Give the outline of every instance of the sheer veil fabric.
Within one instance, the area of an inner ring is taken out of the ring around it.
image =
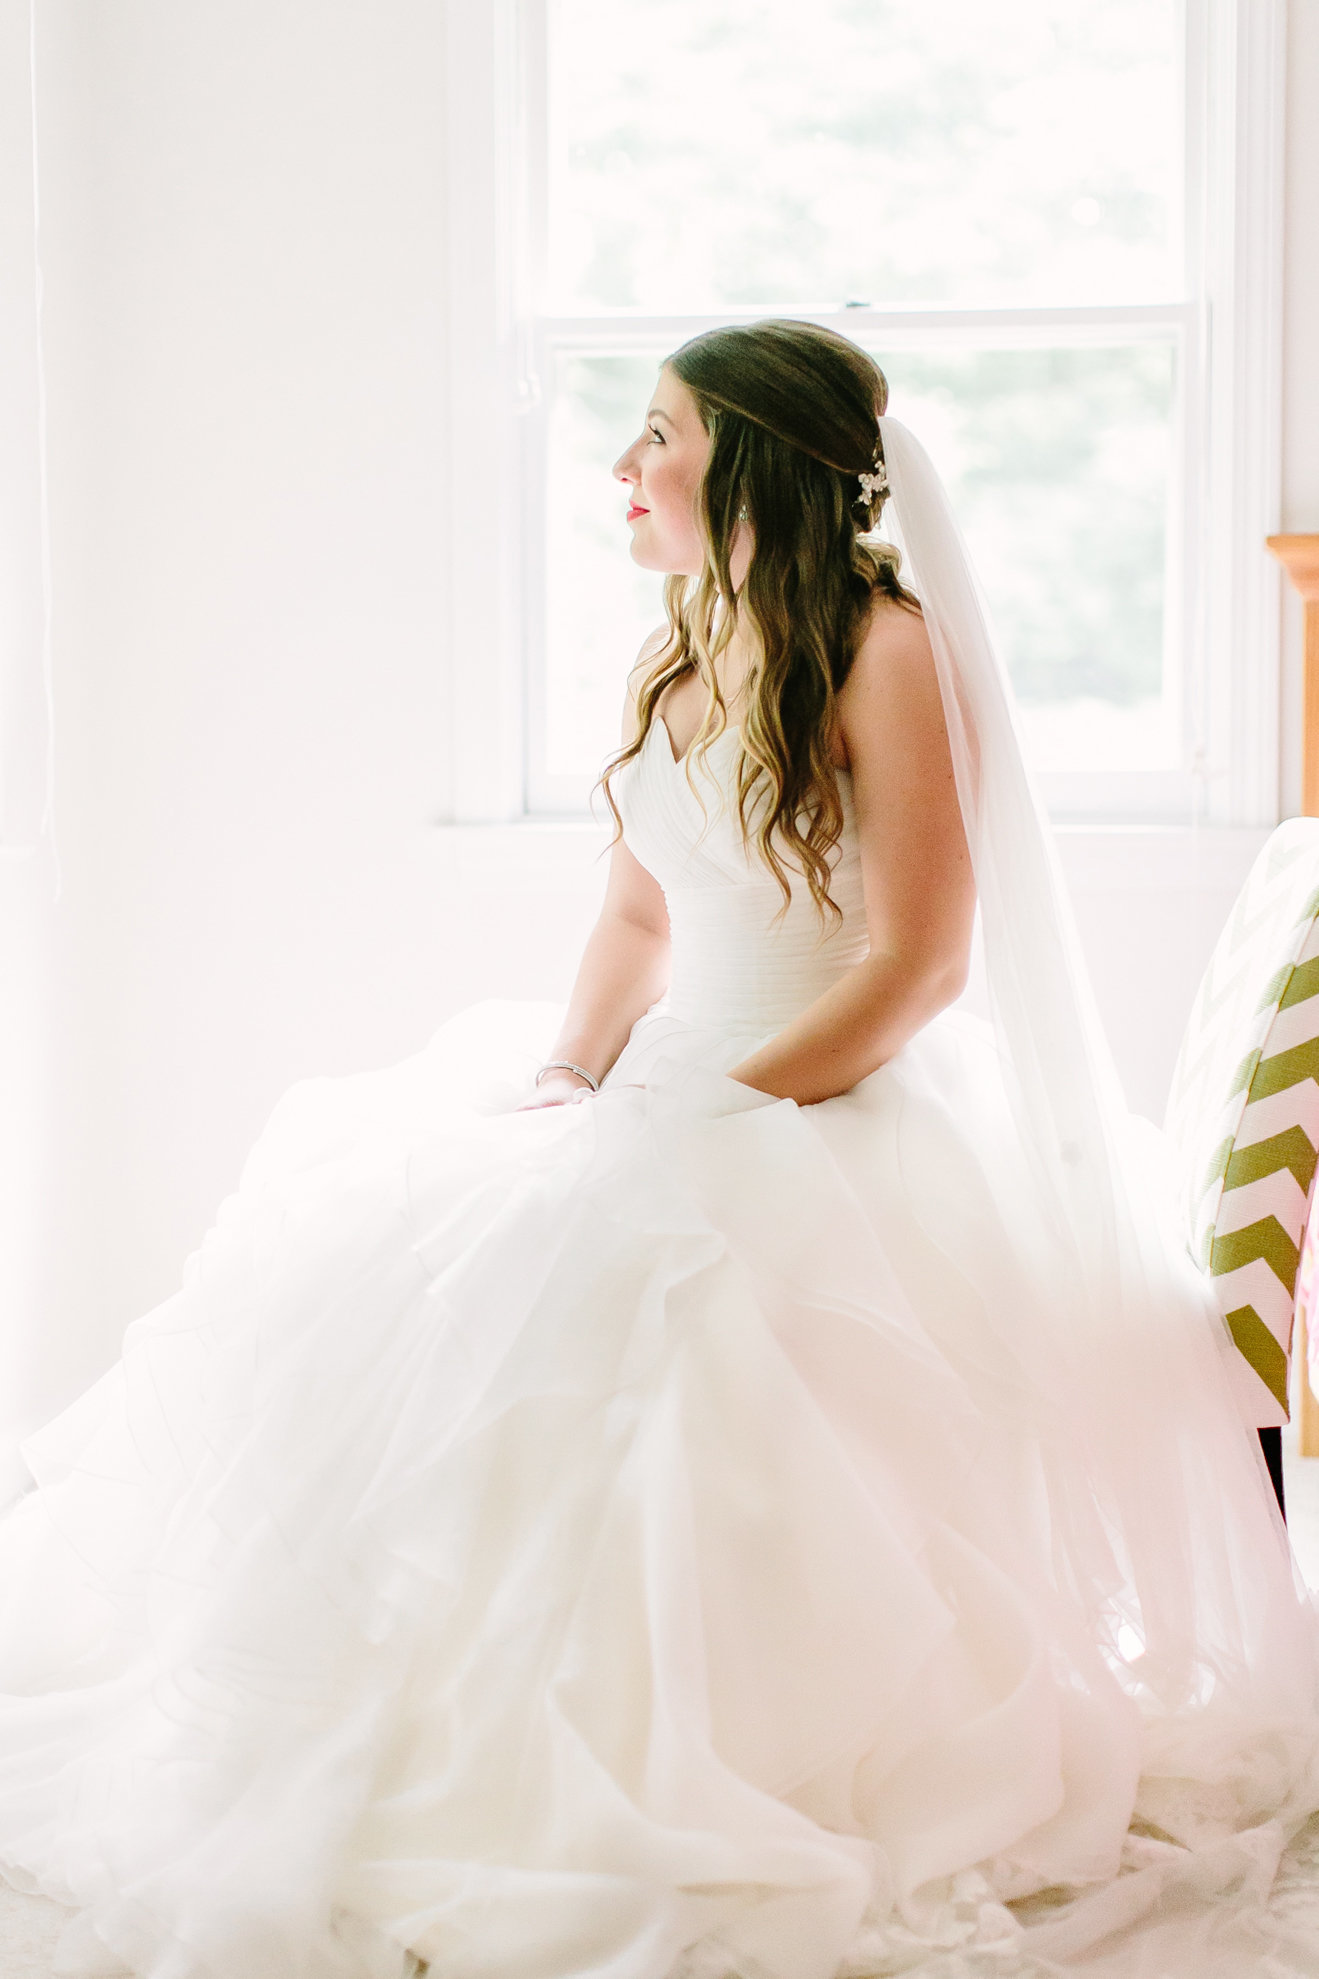
[[[1259,1517],[1262,1467],[1253,1436],[1225,1440],[1221,1426],[1239,1404],[1226,1365],[1234,1351],[1201,1278],[1181,1249],[1175,1215],[1129,1117],[1089,985],[1051,837],[1026,766],[982,591],[945,491],[926,450],[900,421],[884,416],[879,425],[899,531],[931,639],[976,883],[992,1026],[1041,1219],[1040,1241],[1056,1253],[1054,1282],[1070,1294],[1032,1339],[1023,1336],[1020,1310],[1002,1362],[1020,1370],[1022,1404],[1041,1426],[1051,1393],[1069,1398],[1056,1423],[1079,1438],[1052,1481],[1051,1511],[1063,1550],[1092,1564],[1087,1603],[1093,1640],[1107,1644],[1147,1709],[1135,1824],[1195,1846],[1237,1833],[1244,1865],[1257,1839],[1248,1832],[1265,1807],[1292,1827],[1319,1801],[1315,1748],[1316,1664],[1314,1607],[1294,1571],[1289,1578]],[[1188,1973],[1211,1955],[1205,1946],[1146,1953]],[[1204,1792],[1206,1751],[1235,1754],[1216,1794]],[[1129,1953],[1122,1971],[1145,1971],[1141,1953]]]
[[[1225,1362],[1233,1351],[1198,1273],[1179,1251],[1175,1224],[1134,1138],[1090,990],[1050,837],[1027,771],[978,581],[941,482],[924,448],[899,421],[885,416],[879,425],[899,526],[933,646],[977,887],[992,1021],[1019,1130],[1047,1222],[1039,1235],[1061,1258],[1057,1280],[1071,1291],[1065,1311],[1054,1312],[1021,1363],[1025,1396],[1032,1372],[1060,1352],[1070,1366],[1075,1418],[1084,1421],[1085,1463],[1053,1496],[1054,1516],[1071,1527],[1082,1558],[1110,1561],[1112,1579],[1096,1576],[1089,1591],[1094,1639],[1113,1643],[1141,1689],[1168,1714],[1151,1739],[1142,1799],[1154,1823],[1182,1832],[1172,1816],[1179,1767],[1193,1779],[1197,1760],[1183,1741],[1205,1740],[1216,1716],[1232,1738],[1242,1672],[1255,1671],[1261,1806],[1269,1801],[1270,1746],[1313,1724],[1314,1625],[1307,1601],[1297,1603],[1265,1537],[1243,1533],[1234,1508],[1257,1500],[1260,1465],[1252,1437],[1224,1447],[1220,1423],[1236,1406]],[[1314,1801],[1315,1774],[1302,1768],[1295,1807]],[[1032,1400],[1038,1407],[1062,1369],[1054,1364]],[[1187,1722],[1177,1709],[1191,1698],[1210,1701]]]
[[[1035,1345],[1043,1366],[1058,1352],[1066,1358],[1084,1402],[1094,1464],[1084,1502],[1069,1508],[1093,1537],[1106,1530],[1146,1680],[1157,1670],[1169,1696],[1240,1667],[1266,1620],[1252,1597],[1253,1618],[1237,1612],[1236,1562],[1188,1525],[1218,1493],[1255,1495],[1245,1471],[1259,1472],[1250,1438],[1240,1442],[1240,1471],[1217,1486],[1195,1464],[1205,1427],[1223,1413],[1229,1343],[1200,1277],[1182,1251],[1133,1133],[1091,992],[1047,825],[1024,763],[1009,692],[992,640],[982,593],[944,489],[925,449],[899,421],[884,417],[880,429],[900,531],[933,646],[976,883],[992,1020],[1023,1147],[1032,1163],[1043,1242],[1056,1250],[1071,1299]],[[1122,1460],[1138,1444],[1141,1465]],[[1103,1606],[1111,1590],[1095,1588]]]
[[[1178,1240],[1160,1145],[1126,1119],[1093,1012],[972,573],[933,468],[910,434],[887,418],[881,430],[896,513],[935,649],[980,897],[992,1020],[948,1011],[852,1091],[812,1107],[768,1099],[728,1073],[866,954],[860,850],[847,777],[833,891],[843,918],[826,934],[803,887],[787,905],[735,826],[736,730],[680,765],[658,725],[617,783],[626,843],[666,891],[674,978],[589,1104],[519,1113],[559,1021],[547,1006],[479,1005],[402,1065],[285,1094],[175,1296],[129,1329],[122,1362],[27,1447],[35,1484],[0,1525],[0,1865],[73,1909],[61,1969],[157,1979],[408,1979],[418,1968],[469,1979],[1314,1979],[1319,1886],[1274,1904],[1269,1888],[1288,1840],[1319,1804],[1317,1636],[1253,1442],[1236,1415],[1217,1314]]]

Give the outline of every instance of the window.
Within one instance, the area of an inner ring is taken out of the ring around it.
[[[642,637],[661,617],[658,580],[632,568],[610,463],[633,433],[662,355],[706,324],[779,312],[834,323],[876,354],[890,378],[891,409],[921,435],[949,483],[989,595],[1032,757],[1060,817],[1251,822],[1270,813],[1277,742],[1268,687],[1277,589],[1262,552],[1276,486],[1276,353],[1268,304],[1276,293],[1279,6],[1204,0],[1118,0],[1086,10],[1067,0],[1017,0],[988,11],[972,0],[933,0],[921,9],[839,0],[508,0],[488,41],[506,149],[493,168],[503,369],[498,382],[517,482],[503,575],[504,786],[530,815],[580,812],[600,758],[615,742],[624,675]],[[520,774],[507,767],[513,725],[520,732]]]

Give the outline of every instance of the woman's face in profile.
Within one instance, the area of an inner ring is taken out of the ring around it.
[[[703,540],[697,512],[697,497],[711,441],[703,425],[692,393],[668,367],[661,371],[641,433],[613,467],[615,477],[626,484],[630,498],[627,520],[632,531],[632,557],[640,567],[665,573],[699,575],[704,563]]]

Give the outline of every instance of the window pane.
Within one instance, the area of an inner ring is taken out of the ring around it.
[[[926,444],[947,484],[988,597],[999,646],[1016,690],[1028,752],[1039,770],[1173,768],[1180,758],[1177,682],[1167,676],[1164,596],[1176,354],[1169,344],[877,356],[891,378],[891,408]]]
[[[891,382],[891,409],[924,440],[948,484],[991,604],[998,640],[1020,700],[1029,753],[1040,770],[1174,767],[1179,753],[1175,688],[1165,666],[1164,592],[1174,354],[1167,344],[1122,347],[877,354]],[[655,378],[656,358],[560,356],[554,382],[546,507],[549,535],[544,769],[552,776],[590,777],[616,738],[627,671],[645,635],[663,620],[659,579],[630,564],[623,495],[608,470],[639,426]]]
[[[546,654],[544,767],[550,776],[593,778],[606,754],[618,744],[628,672],[646,635],[663,622],[662,578],[632,565],[624,490],[609,474],[612,464],[639,430],[655,384],[659,357],[559,357],[548,427]]]
[[[810,0],[551,0],[549,309],[570,312],[623,305],[663,313],[775,304],[826,309],[852,299],[882,305],[1110,302],[1167,298],[1179,292],[1180,65],[1176,45],[1177,0],[1017,0],[995,7],[978,0]]]

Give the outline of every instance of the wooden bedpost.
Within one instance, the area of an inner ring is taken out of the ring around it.
[[[1319,533],[1274,535],[1267,539],[1268,548],[1283,566],[1304,606],[1304,662],[1301,814],[1319,817]],[[1294,1345],[1298,1407],[1298,1441],[1301,1456],[1319,1456],[1319,1406],[1308,1378],[1307,1315],[1303,1304],[1298,1304]]]

